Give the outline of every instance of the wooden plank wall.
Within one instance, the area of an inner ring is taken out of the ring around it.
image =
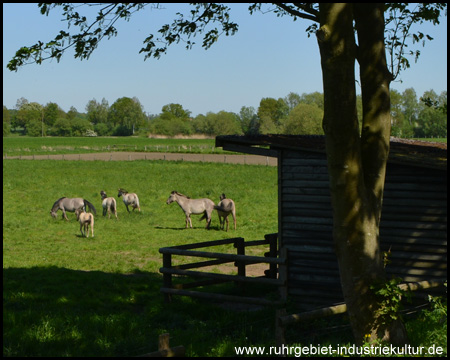
[[[288,296],[296,298],[302,309],[306,310],[318,307],[329,306],[343,301],[337,262],[333,247],[332,234],[332,216],[327,167],[325,156],[321,153],[281,150],[279,156],[279,235],[280,247],[288,248]],[[391,250],[390,263],[387,268],[389,274],[402,277],[406,281],[415,281],[446,278],[447,260],[447,237],[446,233],[447,213],[447,198],[446,172],[405,166],[396,164],[388,167],[387,181],[384,200],[382,223],[380,231],[383,251]]]
[[[383,251],[390,251],[389,258],[390,262],[386,269],[388,273],[400,277],[409,282],[436,279],[447,279],[447,175],[445,171],[394,164],[390,164],[387,169],[387,177],[384,196],[382,217],[380,230],[381,246]]]

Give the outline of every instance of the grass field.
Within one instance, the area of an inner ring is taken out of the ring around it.
[[[233,336],[239,336],[248,319],[240,314],[231,317],[227,311],[207,303],[186,298],[176,299],[173,304],[165,304],[159,290],[163,282],[158,270],[162,265],[160,247],[240,236],[248,240],[263,239],[264,234],[277,231],[277,173],[274,167],[216,164],[136,161],[130,162],[81,162],[8,160],[3,162],[3,205],[4,355],[15,356],[132,356],[156,350],[158,334],[168,331],[173,338],[170,344],[187,346],[189,354],[207,356],[226,351],[226,336],[217,343],[217,334],[208,332],[199,334],[199,339],[193,334],[217,322],[221,324],[219,331],[224,331],[222,327],[234,327]],[[184,214],[177,204],[166,205],[165,201],[173,189],[194,197],[209,197],[217,203],[219,195],[224,192],[237,203],[237,231],[231,230],[227,233],[219,229],[217,214],[213,217],[211,230],[204,230],[205,222],[198,222],[199,216],[193,216],[194,229],[184,229]],[[117,199],[119,221],[96,216],[94,238],[82,238],[73,212],[68,214],[69,222],[51,217],[49,211],[54,201],[62,196],[87,198],[101,212],[100,189]],[[142,211],[128,214],[121,199],[117,198],[118,186],[139,194]],[[232,252],[236,250],[223,247],[212,251]]]
[[[206,154],[213,153],[225,153],[221,148],[215,148],[215,139],[152,139],[144,137],[41,137],[11,136],[9,137],[3,137],[3,156],[36,155],[80,153],[87,153],[117,151],[162,152],[191,153],[202,153]]]

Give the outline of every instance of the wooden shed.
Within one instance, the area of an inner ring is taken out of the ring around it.
[[[302,310],[325,306],[343,302],[338,266],[332,239],[332,215],[324,136],[261,135],[252,137],[246,136],[216,136],[216,146],[230,151],[274,157],[278,158],[278,231],[279,249],[286,248],[288,253],[287,284],[287,297],[294,297]],[[390,251],[389,263],[386,269],[389,275],[400,277],[405,281],[438,280],[447,280],[447,144],[423,142],[392,138],[388,162],[380,232],[382,251]]]

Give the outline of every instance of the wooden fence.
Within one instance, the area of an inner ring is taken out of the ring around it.
[[[163,254],[163,267],[159,270],[163,275],[163,286],[160,291],[165,294],[165,301],[171,301],[172,295],[179,295],[226,301],[265,305],[281,304],[283,301],[270,300],[261,298],[229,295],[188,290],[187,289],[226,282],[233,282],[237,284],[259,284],[277,286],[282,292],[286,285],[286,256],[277,256],[277,234],[267,234],[264,240],[246,241],[241,237],[228,239],[204,242],[170,247],[160,248],[159,252]],[[219,265],[233,262],[237,270],[237,275],[216,273],[204,271],[190,270],[210,266]],[[264,276],[258,277],[246,276],[246,265],[264,263],[269,265]],[[233,244],[237,254],[192,250],[227,244]],[[244,255],[247,246],[269,245],[269,251],[263,256],[254,256]],[[213,259],[179,265],[172,265],[173,255]],[[197,278],[203,279],[194,282],[174,284],[173,275]]]

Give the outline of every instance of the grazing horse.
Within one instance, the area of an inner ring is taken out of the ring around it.
[[[107,197],[107,194],[102,190],[100,194],[102,198],[103,216],[105,216],[107,212],[108,214],[108,218],[112,217],[111,216],[111,212],[114,212],[116,219],[118,219],[117,214],[117,208],[116,201],[114,197]]]
[[[175,201],[176,201],[181,208],[185,212],[186,218],[186,228],[188,228],[188,222],[193,229],[190,214],[204,214],[200,220],[207,219],[206,229],[209,229],[211,220],[211,215],[214,208],[214,202],[211,200],[206,198],[198,199],[192,199],[176,191],[172,191],[166,203],[166,204],[170,204]]]
[[[128,212],[130,212],[128,207],[129,205],[133,208],[133,212],[137,207],[139,212],[141,211],[140,208],[138,196],[134,193],[128,193],[126,190],[119,188],[118,197],[123,196],[123,201],[126,206]]]
[[[66,211],[73,212],[81,208],[86,211],[86,206],[88,206],[90,211],[92,211],[96,214],[95,208],[90,202],[85,199],[81,198],[72,198],[62,197],[55,202],[52,207],[50,213],[53,218],[56,218],[57,214],[56,214],[58,210],[62,210],[63,214],[63,218],[69,221],[66,215]]]
[[[226,220],[226,231],[228,231],[229,222],[228,217],[228,216],[231,212],[234,222],[234,228],[236,231],[236,215],[235,204],[233,200],[226,198],[225,194],[223,193],[220,197],[220,201],[218,205],[213,208],[217,210],[219,217],[220,225],[221,229],[224,229],[225,222]]]
[[[80,229],[82,236],[87,237],[89,237],[89,227],[90,225],[92,236],[93,238],[94,236],[94,218],[93,214],[84,212],[81,208],[75,211],[75,213],[77,217],[77,219],[80,223]],[[84,235],[83,232],[83,227],[84,229]]]

